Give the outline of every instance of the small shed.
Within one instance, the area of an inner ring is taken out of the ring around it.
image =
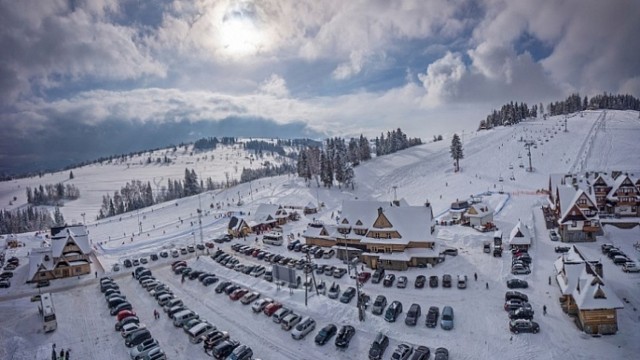
[[[480,202],[480,203],[473,204],[468,208],[466,212],[463,216],[463,220],[473,227],[483,227],[493,222],[493,217],[494,211],[488,204]]]
[[[314,214],[318,212],[318,208],[317,207],[313,202],[309,202],[304,208],[304,210],[303,210],[305,215],[310,214]]]
[[[530,233],[528,228],[519,221],[516,225],[511,231],[509,241],[509,245],[511,249],[517,249],[528,250],[531,245],[531,238]]]

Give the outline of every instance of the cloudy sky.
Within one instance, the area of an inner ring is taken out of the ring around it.
[[[0,0],[0,172],[22,170],[48,164],[56,166],[109,153],[118,153],[206,136],[346,136],[363,134],[373,138],[381,132],[400,127],[411,136],[427,138],[460,130],[472,131],[491,109],[511,100],[533,103],[559,99],[574,91],[589,96],[604,91],[640,95],[640,1],[632,0],[360,0],[121,0]]]

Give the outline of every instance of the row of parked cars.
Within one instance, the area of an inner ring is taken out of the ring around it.
[[[159,344],[157,340],[152,337],[150,332],[136,315],[131,304],[126,300],[126,296],[121,293],[118,286],[112,278],[108,277],[104,277],[100,279],[100,291],[105,294],[105,299],[110,310],[110,314],[116,318],[115,330],[120,332],[125,341],[125,345],[130,348],[129,354],[132,360],[166,360],[166,356]],[[141,274],[150,275],[150,271],[145,269],[135,269],[134,276],[140,277]]]
[[[511,273],[515,275],[525,275],[531,273],[530,266],[532,261],[531,257],[526,250],[522,249],[513,249],[512,252],[512,258]]]
[[[608,257],[616,265],[621,266],[624,272],[640,272],[640,267],[630,258],[621,250],[613,245],[605,243],[601,245],[601,249],[602,253]]]
[[[319,246],[310,245],[302,244],[300,240],[296,240],[291,242],[287,245],[287,249],[291,251],[306,253],[310,254],[315,258],[319,259],[320,258],[328,259],[332,258],[335,254],[335,249],[326,249]]]
[[[13,278],[14,273],[13,272],[19,265],[19,259],[16,257],[12,257],[7,260],[7,263],[3,266],[3,270],[0,274],[0,288],[8,288],[12,285],[10,279]]]
[[[395,283],[397,288],[406,288],[409,282],[408,278],[403,275],[396,278],[395,274],[391,273],[387,274],[384,268],[377,268],[371,277],[372,283],[376,284],[382,282],[384,287],[392,287]],[[424,275],[417,275],[414,282],[414,288],[424,288],[427,282],[427,277]],[[456,282],[456,286],[460,289],[465,289],[467,286],[467,275],[457,275]],[[442,274],[442,287],[449,288],[453,286],[453,277],[449,274]],[[437,288],[439,285],[439,277],[436,275],[431,275],[428,279],[429,288]],[[370,277],[369,276],[365,276],[363,282]],[[369,273],[365,272],[359,275],[365,274],[370,275]]]
[[[383,295],[378,295],[375,299],[372,308],[372,314],[381,316],[384,312],[384,320],[388,322],[395,322],[403,311],[403,304],[399,301],[393,301],[389,305],[387,298]],[[442,316],[440,320],[440,325],[443,330],[452,330],[454,326],[454,312],[452,306],[444,306],[442,312]],[[420,304],[414,303],[410,307],[405,318],[405,324],[411,326],[416,326],[422,315]],[[436,306],[430,306],[425,318],[425,324],[427,327],[434,328],[437,326],[440,315],[440,309]]]
[[[430,358],[431,350],[425,346],[419,346],[415,347],[407,343],[398,344],[391,357],[392,360],[427,360]],[[378,333],[371,346],[368,354],[369,360],[381,360],[384,354],[389,345],[389,339],[384,333]],[[435,349],[434,354],[434,360],[448,360],[448,349],[440,347]]]
[[[163,309],[173,322],[174,326],[183,328],[184,332],[188,335],[190,342],[194,344],[203,343],[204,352],[208,355],[217,359],[238,360],[247,360],[251,359],[253,355],[253,351],[249,346],[242,344],[238,341],[230,338],[229,333],[219,329],[211,323],[201,318],[196,312],[188,309],[181,299],[173,297],[164,305]],[[216,279],[211,283],[219,281],[215,274],[192,269],[187,265],[185,261],[177,261],[171,264],[173,272],[177,275],[181,275],[183,279],[187,278],[191,280],[197,279],[205,286],[210,285],[209,279]],[[249,294],[239,291],[233,294],[233,299],[237,300],[242,298],[242,302],[247,304],[261,295],[258,293]]]
[[[539,333],[540,328],[537,322],[533,321],[534,311],[531,306],[527,295],[518,291],[507,291],[505,294],[505,300],[504,309],[508,311],[509,323],[509,328],[511,332],[517,334],[523,332]]]
[[[123,266],[126,268],[136,267],[141,265],[145,265],[152,261],[156,261],[160,258],[168,258],[170,257],[177,258],[182,255],[187,255],[190,253],[194,253],[198,250],[203,251],[208,248],[210,249],[214,248],[213,242],[208,241],[203,244],[201,243],[193,245],[188,245],[177,249],[165,250],[159,251],[161,252],[151,254],[147,257],[145,256],[137,258],[129,259],[125,259],[123,262]],[[114,264],[113,271],[120,271],[120,264]]]

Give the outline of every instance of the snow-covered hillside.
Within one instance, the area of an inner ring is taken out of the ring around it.
[[[620,330],[616,335],[593,339],[580,332],[558,305],[558,285],[548,282],[556,255],[546,232],[540,208],[547,198],[535,190],[547,189],[549,174],[589,170],[624,170],[639,176],[640,124],[637,111],[588,111],[568,118],[565,133],[563,117],[529,121],[514,126],[461,134],[465,157],[460,161],[461,171],[455,174],[449,152],[450,140],[426,144],[372,160],[356,167],[356,189],[318,188],[290,175],[263,179],[227,189],[160,204],[136,212],[97,221],[87,215],[88,228],[97,256],[97,272],[110,274],[111,266],[126,259],[200,242],[196,209],[204,208],[203,235],[206,241],[226,231],[229,212],[252,212],[262,203],[301,206],[313,201],[326,205],[319,213],[285,225],[285,233],[299,234],[314,217],[330,223],[345,199],[393,200],[396,195],[415,206],[430,201],[437,216],[445,212],[454,200],[491,192],[484,199],[497,209],[496,224],[508,233],[519,219],[531,226],[535,233],[533,273],[524,277],[531,285],[527,292],[541,327],[540,334],[511,335],[502,305],[511,258],[494,258],[482,252],[482,242],[487,235],[456,226],[438,228],[438,242],[458,248],[461,254],[429,269],[415,269],[395,274],[409,276],[408,289],[385,288],[368,282],[363,290],[374,297],[380,293],[409,307],[414,302],[422,305],[423,316],[415,328],[407,327],[402,320],[390,324],[367,311],[365,323],[358,322],[355,306],[315,296],[304,306],[304,291],[281,291],[272,284],[222,267],[205,256],[188,258],[191,266],[216,273],[223,280],[229,279],[282,302],[296,311],[314,317],[319,325],[305,340],[297,341],[262,314],[254,314],[246,307],[192,281],[182,284],[167,266],[171,259],[152,263],[153,274],[168,284],[189,307],[254,350],[255,357],[263,359],[364,359],[377,331],[385,332],[392,341],[383,358],[388,359],[399,342],[448,348],[452,359],[621,359],[634,358],[640,350],[637,335],[640,319],[636,310],[640,305],[640,274],[625,274],[607,259],[603,259],[606,285],[619,297],[630,301],[618,313]],[[0,358],[49,359],[52,343],[73,349],[72,358],[124,359],[127,355],[94,278],[58,280],[52,284],[59,318],[59,330],[50,334],[42,334],[35,304],[29,303],[28,296],[38,291],[25,283],[26,266],[20,266],[14,279],[15,286],[0,291]],[[146,181],[183,177],[185,166],[222,181],[225,171],[235,175],[234,166],[249,167],[246,154],[228,148],[226,155],[215,155],[215,161],[198,161],[185,155],[177,157],[176,166],[147,166],[143,164],[88,166],[73,171],[83,197],[63,207],[65,218],[81,220],[80,213],[96,214],[103,194],[112,192],[134,178]],[[200,346],[190,344],[180,329],[174,328],[165,317],[155,321],[151,316],[156,304],[130,276],[118,276],[118,283],[171,359],[206,358]],[[355,325],[357,332],[348,350],[337,351],[332,342],[320,348],[312,342],[317,330],[328,323]],[[0,183],[0,199],[5,207],[14,195],[24,204],[24,187],[67,180],[68,171],[43,177]],[[583,246],[589,253],[598,254],[601,242],[614,242],[628,254],[638,257],[631,240],[640,239],[640,227],[625,231],[607,225],[603,239]],[[467,290],[435,288],[413,289],[413,281],[418,274],[441,276],[446,273],[468,275],[471,280]],[[424,327],[424,315],[430,305],[455,307],[456,324],[452,332]],[[39,241],[32,233],[19,236],[29,247],[7,252],[22,257]],[[258,245],[294,258],[301,256],[282,247]],[[530,150],[533,172],[529,172],[525,141],[535,141]],[[353,282],[346,277],[336,281],[345,289]],[[240,256],[243,262],[265,264],[250,257]],[[542,316],[542,305],[548,306],[549,314]],[[333,258],[319,262],[339,265]],[[321,275],[320,279],[330,282],[335,280]],[[231,253],[228,242],[221,247]]]

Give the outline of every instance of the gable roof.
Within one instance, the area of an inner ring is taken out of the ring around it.
[[[467,211],[466,216],[468,217],[477,218],[481,218],[488,215],[492,215],[494,210],[486,203],[482,202],[474,204],[472,204]]]
[[[516,225],[512,230],[510,234],[509,243],[515,245],[531,245],[531,239],[529,229],[525,226],[519,221]]]
[[[33,248],[29,254],[29,267],[27,280],[32,280],[37,272],[42,268],[46,270],[53,270],[54,265],[51,247],[47,246],[48,247]]]
[[[607,196],[608,199],[613,200],[618,200],[617,194],[616,193],[619,189],[626,182],[628,187],[629,186],[633,188],[632,190],[636,191],[634,183],[628,175],[620,175],[615,181],[612,187]]]
[[[405,242],[414,241],[423,241],[428,240],[435,241],[431,233],[431,208],[426,206],[409,206],[405,207],[392,207],[383,212],[383,214],[389,221],[392,225],[392,229],[386,228],[384,230],[396,230]]]
[[[563,214],[562,212],[561,216],[558,221],[561,224],[565,224],[571,221],[576,220],[586,220],[597,217],[597,212],[596,210],[595,215],[590,217],[585,214],[582,209],[577,203],[580,198],[582,197],[586,198],[589,203],[588,207],[592,208],[595,210],[597,209],[594,201],[587,193],[580,189],[576,191],[572,200],[568,203],[566,208],[562,208]]]
[[[74,242],[85,256],[91,252],[91,247],[89,243],[88,235],[86,227],[83,225],[73,225],[60,228],[52,228],[51,246],[52,254],[56,258],[61,256],[64,248],[69,242]]]
[[[578,279],[576,287],[572,293],[572,296],[579,310],[617,309],[622,309],[624,306],[620,299],[611,291],[607,288],[601,278],[596,275],[590,274],[587,271],[584,267]]]
[[[344,200],[342,205],[341,222],[346,219],[348,224],[355,224],[359,219],[363,224],[363,226],[368,227],[372,225],[378,216],[377,209],[382,207],[383,211],[394,206],[394,205],[388,202],[380,201],[352,200]]]

